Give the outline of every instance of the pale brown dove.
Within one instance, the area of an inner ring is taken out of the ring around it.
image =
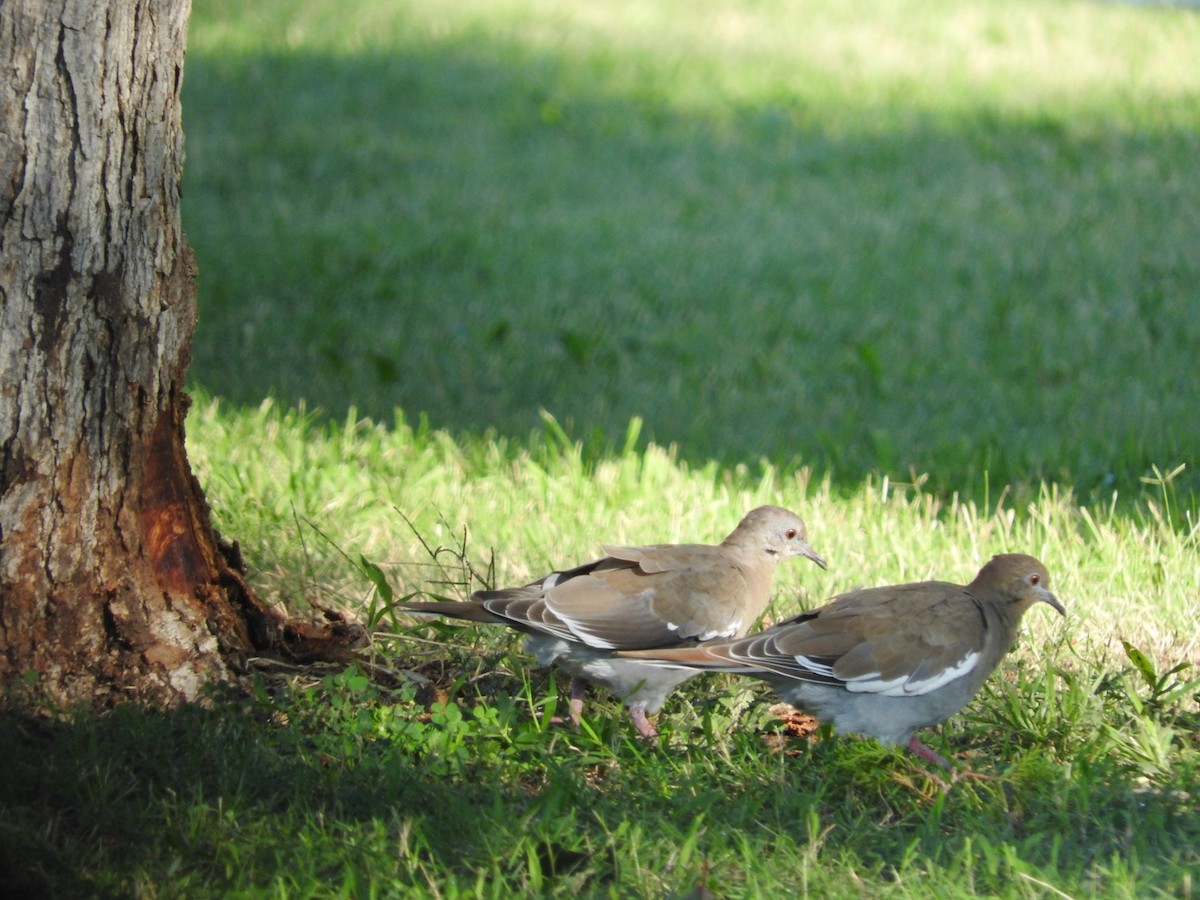
[[[569,570],[552,573],[522,587],[474,593],[469,601],[415,602],[397,605],[397,611],[437,615],[510,626],[528,634],[526,648],[544,665],[557,664],[572,675],[570,719],[578,723],[587,681],[604,687],[623,699],[639,734],[651,738],[658,732],[646,716],[657,712],[672,689],[698,673],[683,669],[671,669],[614,656],[616,650],[684,646],[746,634],[770,601],[773,570],[782,560],[803,555],[825,569],[825,561],[807,544],[805,524],[794,512],[772,505],[752,509],[720,545],[666,544],[635,547],[603,546],[607,556]]]
[[[744,673],[766,680],[782,698],[842,731],[874,737],[886,744],[902,744],[926,760],[948,767],[947,762],[915,738],[917,729],[942,722],[966,705],[1013,644],[1022,614],[1036,602],[1045,602],[1065,616],[1064,608],[1050,590],[1047,569],[1035,558],[1020,553],[994,556],[967,586],[935,581],[872,588],[843,593],[824,606],[743,638],[712,642],[692,648],[646,650],[622,655],[690,669]]]

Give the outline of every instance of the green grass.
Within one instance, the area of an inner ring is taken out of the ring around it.
[[[570,561],[592,558],[602,542],[717,541],[752,507],[770,501],[801,511],[809,527],[810,543],[831,562],[828,573],[797,560],[776,573],[775,619],[851,587],[934,577],[965,582],[994,552],[1027,551],[1047,561],[1056,591],[1072,609],[1069,628],[1088,644],[1087,654],[1124,658],[1117,638],[1126,638],[1151,653],[1161,667],[1182,660],[1200,662],[1194,631],[1200,582],[1195,556],[1200,533],[1190,497],[1165,476],[1163,485],[1144,485],[1135,511],[1085,504],[1055,485],[996,489],[988,504],[930,493],[922,483],[867,480],[849,494],[803,470],[751,467],[692,466],[629,430],[614,453],[594,461],[552,421],[526,442],[457,441],[445,432],[401,425],[387,427],[349,416],[337,425],[267,404],[255,410],[232,409],[215,400],[200,400],[189,418],[191,459],[205,484],[220,530],[241,540],[258,588],[267,596],[294,607],[315,596],[361,609],[372,584],[347,559],[363,555],[383,568],[397,591],[463,592],[481,584],[461,562],[501,584],[520,583]],[[1027,626],[1041,641],[1064,626],[1051,616],[1030,615]],[[436,565],[427,547],[442,548]]]
[[[189,419],[191,450],[225,533],[239,536],[263,594],[299,608],[309,599],[373,615],[379,633],[360,670],[268,671],[255,697],[164,714],[127,709],[51,723],[10,710],[0,716],[0,853],[0,893],[45,890],[73,896],[683,896],[702,882],[719,897],[800,896],[1189,896],[1200,857],[1200,691],[1194,666],[1168,675],[1174,665],[1196,661],[1197,529],[1176,521],[1174,487],[1146,488],[1137,514],[1084,505],[1052,486],[1016,506],[1009,490],[986,507],[941,499],[918,486],[868,481],[848,497],[829,484],[773,469],[694,468],[628,435],[628,448],[593,463],[553,425],[522,445],[456,441],[443,431],[378,426],[352,417],[337,426],[270,406],[242,411],[202,398]],[[868,741],[822,734],[810,741],[786,736],[769,694],[753,681],[714,677],[691,682],[668,701],[657,746],[638,742],[618,702],[593,696],[579,732],[543,723],[562,708],[564,681],[531,666],[514,636],[499,630],[411,624],[387,609],[359,565],[359,553],[380,566],[393,590],[459,595],[484,578],[507,582],[594,553],[600,540],[714,539],[747,507],[767,500],[802,509],[830,572],[794,561],[781,570],[771,615],[778,617],[845,587],[924,577],[967,578],[990,553],[1021,548],[1046,559],[1069,617],[1031,612],[1017,647],[967,710],[923,739],[986,778],[963,778],[944,792],[912,757]],[[1135,664],[1120,640],[1146,653]]]
[[[545,407],[582,440],[620,434],[639,415],[649,437],[693,461],[808,463],[850,486],[874,470],[904,478],[912,467],[946,491],[981,491],[984,470],[998,483],[1050,478],[1088,495],[1135,488],[1138,477],[1191,460],[1200,438],[1195,285],[1200,282],[1200,183],[1193,177],[1200,117],[1200,18],[1188,10],[1084,2],[946,3],[842,4],[606,3],[599,7],[533,2],[364,3],[198,4],[184,93],[188,153],[184,219],[200,260],[202,317],[192,376],[214,394],[255,406],[266,392],[341,416],[348,406],[386,421],[396,406],[461,436],[490,431],[523,440]]]
[[[188,448],[223,535],[239,540],[257,590],[301,614],[314,603],[350,609],[380,632],[357,670],[262,671],[255,695],[161,714],[133,708],[45,721],[12,704],[0,714],[0,896],[245,897],[685,896],[703,884],[717,896],[1191,897],[1200,860],[1200,688],[1198,524],[1200,191],[1194,172],[1200,123],[1200,18],[1183,9],[1098,3],[558,3],[542,0],[250,4],[196,0],[187,64],[184,220],[202,271]],[[636,741],[617,701],[594,696],[579,732],[542,724],[562,704],[562,680],[533,667],[507,632],[404,621],[364,570],[383,576],[392,591],[460,596],[483,583],[513,583],[595,555],[601,542],[718,540],[751,507],[769,501],[801,511],[828,573],[797,560],[778,572],[772,619],[849,588],[933,577],[965,581],[994,552],[1039,555],[1070,615],[1031,612],[1017,647],[965,712],[922,738],[976,773],[943,791],[910,756],[839,736],[788,737],[757,682],[717,677],[693,680],[667,702],[657,747]]]
[[[1133,681],[1083,678],[1055,668],[1015,666],[974,709],[940,736],[987,779],[965,778],[944,792],[910,759],[872,743],[826,737],[814,742],[784,739],[751,687],[682,691],[657,747],[642,747],[614,709],[601,709],[578,733],[537,724],[543,681],[493,678],[424,713],[411,688],[382,690],[357,671],[300,679],[255,699],[159,714],[128,708],[53,724],[0,713],[7,762],[1,771],[4,886],[9,897],[50,889],[59,896],[682,896],[701,883],[721,897],[822,896],[1187,896],[1198,860],[1200,825],[1194,798],[1198,762],[1195,715],[1138,706]]]

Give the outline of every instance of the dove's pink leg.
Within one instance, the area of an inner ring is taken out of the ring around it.
[[[657,737],[658,733],[656,728],[648,719],[644,707],[638,706],[631,706],[629,710],[630,717],[639,734],[644,738],[650,739]]]
[[[938,754],[927,747],[914,735],[907,744],[908,749],[925,760],[947,769],[951,768],[950,763]]]
[[[578,678],[572,678],[570,685],[569,718],[570,722],[575,726],[579,725],[585,697],[588,685],[586,681]]]

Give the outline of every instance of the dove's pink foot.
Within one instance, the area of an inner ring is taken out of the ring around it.
[[[639,706],[634,706],[629,708],[630,717],[640,736],[647,739],[657,738],[658,732],[655,726],[648,720],[645,709]]]

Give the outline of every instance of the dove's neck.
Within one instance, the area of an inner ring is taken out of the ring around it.
[[[1022,611],[1016,604],[1003,600],[978,601],[983,613],[987,628],[990,633],[985,646],[983,662],[990,672],[1009,651],[1015,642],[1017,635]]]
[[[777,551],[773,551],[755,540],[753,536],[740,534],[736,532],[724,540],[721,547],[734,553],[740,561],[751,566],[758,567],[764,566],[771,567],[781,561],[781,554]]]

